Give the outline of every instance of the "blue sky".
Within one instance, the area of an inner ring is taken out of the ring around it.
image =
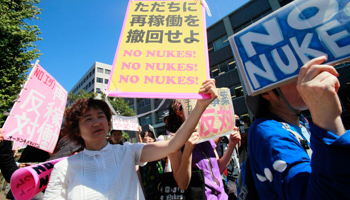
[[[69,92],[75,84],[96,61],[112,65],[113,61],[123,23],[124,18],[128,3],[128,0],[44,0],[36,6],[43,9],[42,14],[38,16],[42,19],[29,22],[38,26],[42,33],[40,37],[44,39],[35,43],[43,55],[39,57],[40,65],[47,71]],[[250,0],[206,0],[212,14],[212,17],[207,16],[207,28],[220,19],[249,1]]]

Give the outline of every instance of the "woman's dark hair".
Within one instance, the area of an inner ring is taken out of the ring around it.
[[[177,112],[178,111],[180,107],[178,106],[181,106],[180,101],[176,100],[171,100],[168,106],[169,115],[168,117],[168,121],[166,125],[167,129],[171,132],[174,133],[179,129],[182,124],[182,122],[180,118],[178,117]]]
[[[155,139],[155,134],[150,130],[146,131],[145,131],[141,133],[141,137],[144,138],[146,132],[151,133],[152,133],[152,137],[151,138],[155,140],[156,138]]]
[[[84,113],[90,109],[91,108],[100,109],[105,113],[110,128],[111,126],[111,120],[112,114],[110,109],[107,104],[103,101],[99,100],[96,100],[92,98],[85,98],[87,99],[83,99],[79,100],[72,105],[69,109],[65,111],[64,119],[64,123],[62,131],[63,135],[67,135],[69,139],[73,141],[77,144],[80,145],[85,148],[85,144],[84,141],[80,135],[79,124],[79,120],[83,117]]]
[[[267,113],[269,113],[269,109],[270,105],[269,101],[262,97],[262,94],[260,94],[259,97],[259,108],[256,116],[254,117],[259,118],[266,116]],[[278,89],[273,89],[274,94],[278,97],[280,96],[277,90]]]

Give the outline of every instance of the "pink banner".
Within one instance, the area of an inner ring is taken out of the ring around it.
[[[19,98],[11,110],[11,112],[6,121],[3,127],[4,139],[23,143],[52,153],[56,145],[60,130],[65,106],[68,94],[66,90],[47,72],[39,65],[37,64],[32,70],[24,87],[19,95]]]
[[[24,200],[31,199],[40,192],[44,190],[47,186],[49,182],[50,175],[53,168],[56,163],[66,158],[66,157],[54,160],[27,167],[21,168],[15,171],[11,177],[10,183],[12,192],[16,200]]]

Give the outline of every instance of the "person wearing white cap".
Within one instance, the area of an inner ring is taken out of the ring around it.
[[[342,110],[337,92],[340,85],[337,78],[338,74],[332,65],[321,65],[327,58],[323,56],[314,59],[305,64],[301,69],[298,76],[298,80],[263,93],[257,96],[246,96],[246,104],[256,119],[251,126],[248,135],[248,150],[251,170],[257,192],[260,199],[350,199],[350,194],[348,190],[350,185],[350,132],[345,130],[340,117]],[[309,124],[307,120],[301,115],[301,111],[309,108],[314,123]]]

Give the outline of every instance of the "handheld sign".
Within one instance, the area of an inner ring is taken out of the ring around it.
[[[112,129],[115,130],[123,130],[138,131],[138,126],[139,126],[137,117],[125,117],[117,115],[113,115],[112,118]]]
[[[350,4],[348,0],[296,0],[276,11],[261,19],[255,23],[230,37],[230,43],[242,77],[249,95],[255,95],[277,87],[291,81],[297,76],[300,69],[305,63],[315,57],[326,55],[328,64],[338,63],[349,59],[350,55]]]
[[[234,111],[231,96],[230,90],[227,88],[218,88],[218,92],[219,96],[208,106],[202,115],[198,123],[197,128],[198,133],[200,138],[198,142],[199,143],[215,138],[230,134],[234,130],[235,122]],[[190,99],[188,100],[182,100],[182,105],[186,119],[193,109],[195,105],[197,100]]]
[[[148,0],[130,0],[124,21],[123,27],[112,67],[113,67],[107,88],[108,96],[125,97],[148,98],[194,98],[198,99],[207,98],[210,96],[198,93],[200,86],[204,80],[209,79],[209,68],[206,31],[205,14],[205,10],[200,1],[184,0],[173,1],[173,0],[154,1]]]
[[[18,142],[38,148],[48,152],[52,153],[56,145],[60,130],[68,93],[55,79],[38,64],[36,64],[32,70],[24,87],[20,93],[19,98],[11,110],[10,114],[7,118],[3,127],[4,140],[10,140]]]
[[[55,164],[65,158],[61,158],[54,160],[27,167],[21,168],[15,171],[11,177],[10,183],[12,192],[15,198],[19,200],[26,199],[32,199],[36,195],[47,187],[49,180],[51,172]]]

